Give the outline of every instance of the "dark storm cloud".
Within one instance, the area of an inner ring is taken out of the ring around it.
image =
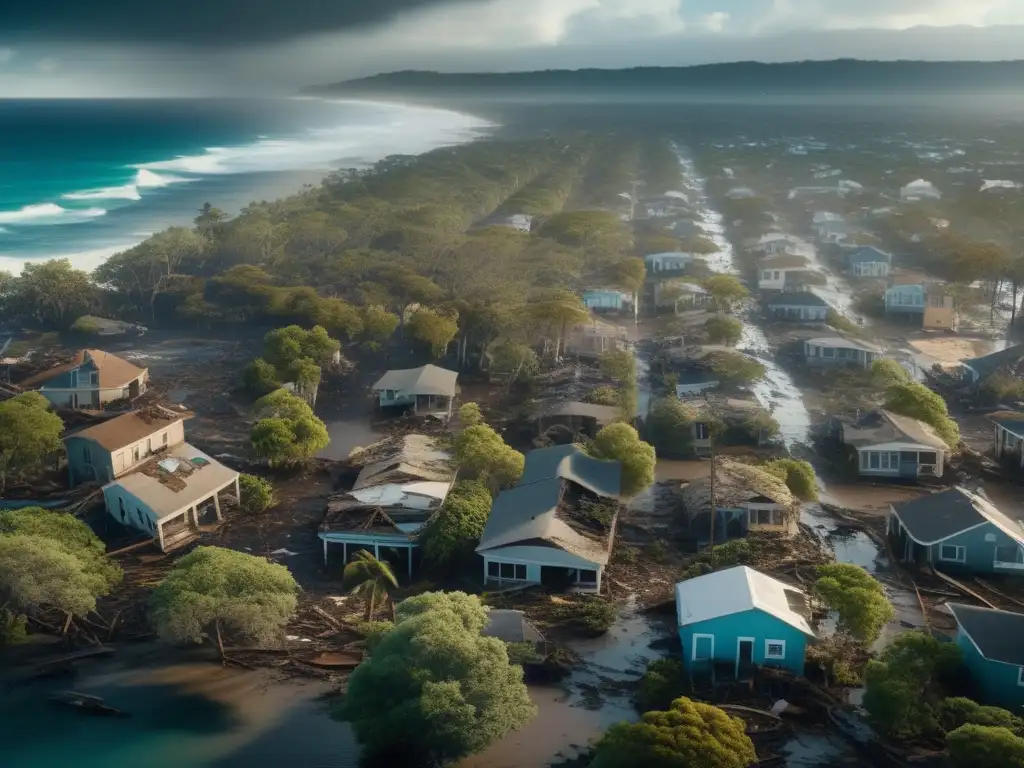
[[[63,40],[81,42],[112,42],[193,45],[239,45],[275,42],[306,35],[341,31],[386,21],[400,12],[451,2],[447,0],[92,0],[51,0],[45,3],[26,0],[0,0],[0,39]]]

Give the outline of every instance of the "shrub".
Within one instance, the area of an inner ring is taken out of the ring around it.
[[[248,392],[257,396],[263,396],[277,389],[280,385],[276,368],[271,364],[262,358],[256,358],[246,366],[243,372],[243,385]]]
[[[877,639],[886,623],[895,618],[895,612],[880,583],[859,566],[843,563],[832,563],[818,567],[818,578],[814,584],[814,591],[830,609],[838,614],[840,628],[862,643],[870,643]]]
[[[614,623],[617,617],[617,609],[615,603],[607,599],[596,596],[587,596],[561,605],[555,613],[560,620],[589,634],[599,635],[607,631]]]
[[[259,514],[265,511],[276,503],[273,492],[273,486],[267,479],[243,473],[239,475],[240,503],[240,510],[251,515]]]
[[[817,479],[813,468],[807,461],[788,458],[782,458],[768,462],[762,466],[767,470],[784,480],[790,491],[798,498],[805,501],[814,501],[818,500]]]
[[[687,692],[687,679],[683,664],[675,659],[659,659],[649,663],[641,679],[635,698],[635,704],[638,711],[663,710],[668,709],[673,701]]]
[[[970,724],[1007,728],[1019,736],[1024,736],[1024,720],[1005,709],[992,706],[983,706],[972,700],[964,697],[953,697],[942,700],[939,710],[939,725],[947,732],[955,730],[963,725]]]
[[[713,344],[721,343],[732,346],[736,344],[741,338],[743,327],[742,323],[735,318],[731,317],[716,316],[708,319],[703,325],[708,335],[709,342]]]
[[[609,406],[615,406],[619,404],[620,396],[617,388],[605,385],[597,387],[589,392],[584,397],[584,401],[593,404]]]
[[[950,761],[954,768],[1024,768],[1024,740],[1006,728],[970,724],[966,724],[947,735],[946,740]]]

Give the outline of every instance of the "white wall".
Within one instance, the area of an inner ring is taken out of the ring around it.
[[[782,269],[759,269],[758,287],[761,289],[772,290],[782,290],[785,285],[786,270]]]
[[[115,477],[121,476],[143,462],[154,453],[158,452],[161,448],[174,446],[184,442],[184,430],[183,421],[178,421],[124,448],[113,452],[112,457],[113,472]],[[136,448],[138,452],[138,461],[134,460]],[[166,445],[163,440],[164,435],[168,436]]]

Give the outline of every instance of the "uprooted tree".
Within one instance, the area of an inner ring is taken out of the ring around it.
[[[883,627],[895,617],[895,612],[880,583],[860,566],[844,563],[832,563],[819,566],[813,590],[826,606],[838,614],[839,628],[860,642],[868,644],[877,639]]]
[[[588,452],[596,458],[618,461],[621,465],[621,494],[626,497],[634,496],[653,484],[656,459],[655,448],[640,439],[637,430],[628,424],[620,422],[606,426],[599,431],[592,442],[587,446]]]
[[[521,476],[525,463],[524,455],[508,446],[497,432],[487,424],[476,424],[461,431],[455,438],[455,457],[461,471],[485,483],[492,483],[499,487],[505,487],[515,482]]]

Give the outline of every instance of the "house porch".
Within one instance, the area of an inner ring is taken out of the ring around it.
[[[223,520],[222,504],[238,505],[240,501],[240,489],[238,475],[209,494],[161,518],[157,523],[156,530],[160,551],[167,551],[191,538],[200,525],[212,515],[218,521]],[[233,489],[234,495],[227,494],[222,497],[223,492]]]

